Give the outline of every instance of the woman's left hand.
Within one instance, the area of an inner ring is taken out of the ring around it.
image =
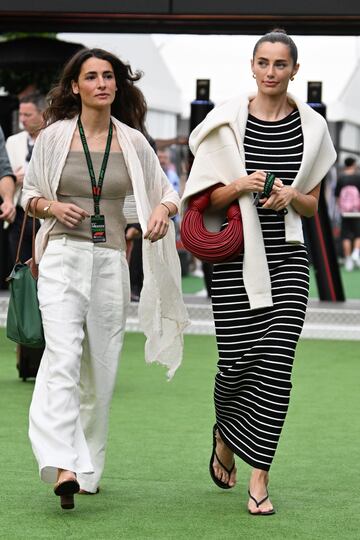
[[[144,236],[145,239],[149,239],[151,242],[155,242],[165,236],[168,230],[169,224],[169,214],[168,210],[165,206],[160,204],[161,205],[156,206],[151,215],[147,225],[147,230]]]
[[[260,199],[260,204],[261,202],[263,208],[266,208],[274,210],[278,212],[278,211],[282,210],[288,206],[297,196],[297,191],[293,188],[289,186],[282,186],[278,192],[272,192],[269,198]]]

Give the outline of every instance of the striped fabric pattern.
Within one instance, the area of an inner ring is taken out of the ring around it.
[[[285,243],[284,217],[271,210],[259,208],[258,214],[262,229],[272,285],[273,307],[251,311],[244,285],[242,274],[243,256],[232,262],[214,265],[212,285],[212,302],[219,358],[214,393],[217,426],[224,441],[236,454],[253,467],[265,470],[270,468],[277,446],[288,408],[291,388],[291,375],[295,350],[303,325],[308,298],[309,276],[307,252],[304,245]],[[244,142],[247,174],[259,170],[272,172],[286,184],[291,184],[301,164],[303,148],[303,139],[299,111],[293,111],[290,115],[277,122],[266,122],[249,115]]]

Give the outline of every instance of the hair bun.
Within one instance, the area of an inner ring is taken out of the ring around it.
[[[279,33],[287,35],[287,33],[285,29],[281,28],[275,28],[271,30],[271,33]]]
[[[288,47],[290,51],[290,55],[295,66],[297,64],[297,60],[298,56],[297,48],[294,42],[291,37],[287,34],[285,30],[281,28],[275,28],[270,31],[260,38],[255,45],[253,52],[253,57],[254,59],[258,48],[261,44],[266,42],[275,43],[282,43]]]

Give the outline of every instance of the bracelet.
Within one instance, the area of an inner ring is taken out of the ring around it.
[[[45,215],[44,217],[46,218],[47,217],[51,217],[54,215],[49,213],[49,212],[53,203],[57,201],[50,201],[48,205],[43,209],[43,211]]]
[[[162,201],[160,204],[166,207],[168,211],[168,217],[170,216],[171,212],[170,208],[164,203]]]

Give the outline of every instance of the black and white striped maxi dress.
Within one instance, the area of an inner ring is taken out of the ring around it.
[[[214,393],[217,426],[223,439],[229,448],[251,466],[265,470],[270,468],[277,446],[288,408],[291,386],[291,374],[295,350],[303,325],[308,297],[309,277],[307,252],[304,244],[290,244],[285,242],[284,217],[271,210],[258,207],[258,211],[270,273],[273,302],[273,307],[251,310],[243,282],[242,267],[242,256],[232,262],[214,265],[212,285],[212,302],[219,358]],[[282,120],[273,122],[262,121],[249,114],[244,141],[247,174],[258,170],[271,171],[287,185],[293,181],[301,163],[303,148],[303,139],[299,112],[296,110]]]

